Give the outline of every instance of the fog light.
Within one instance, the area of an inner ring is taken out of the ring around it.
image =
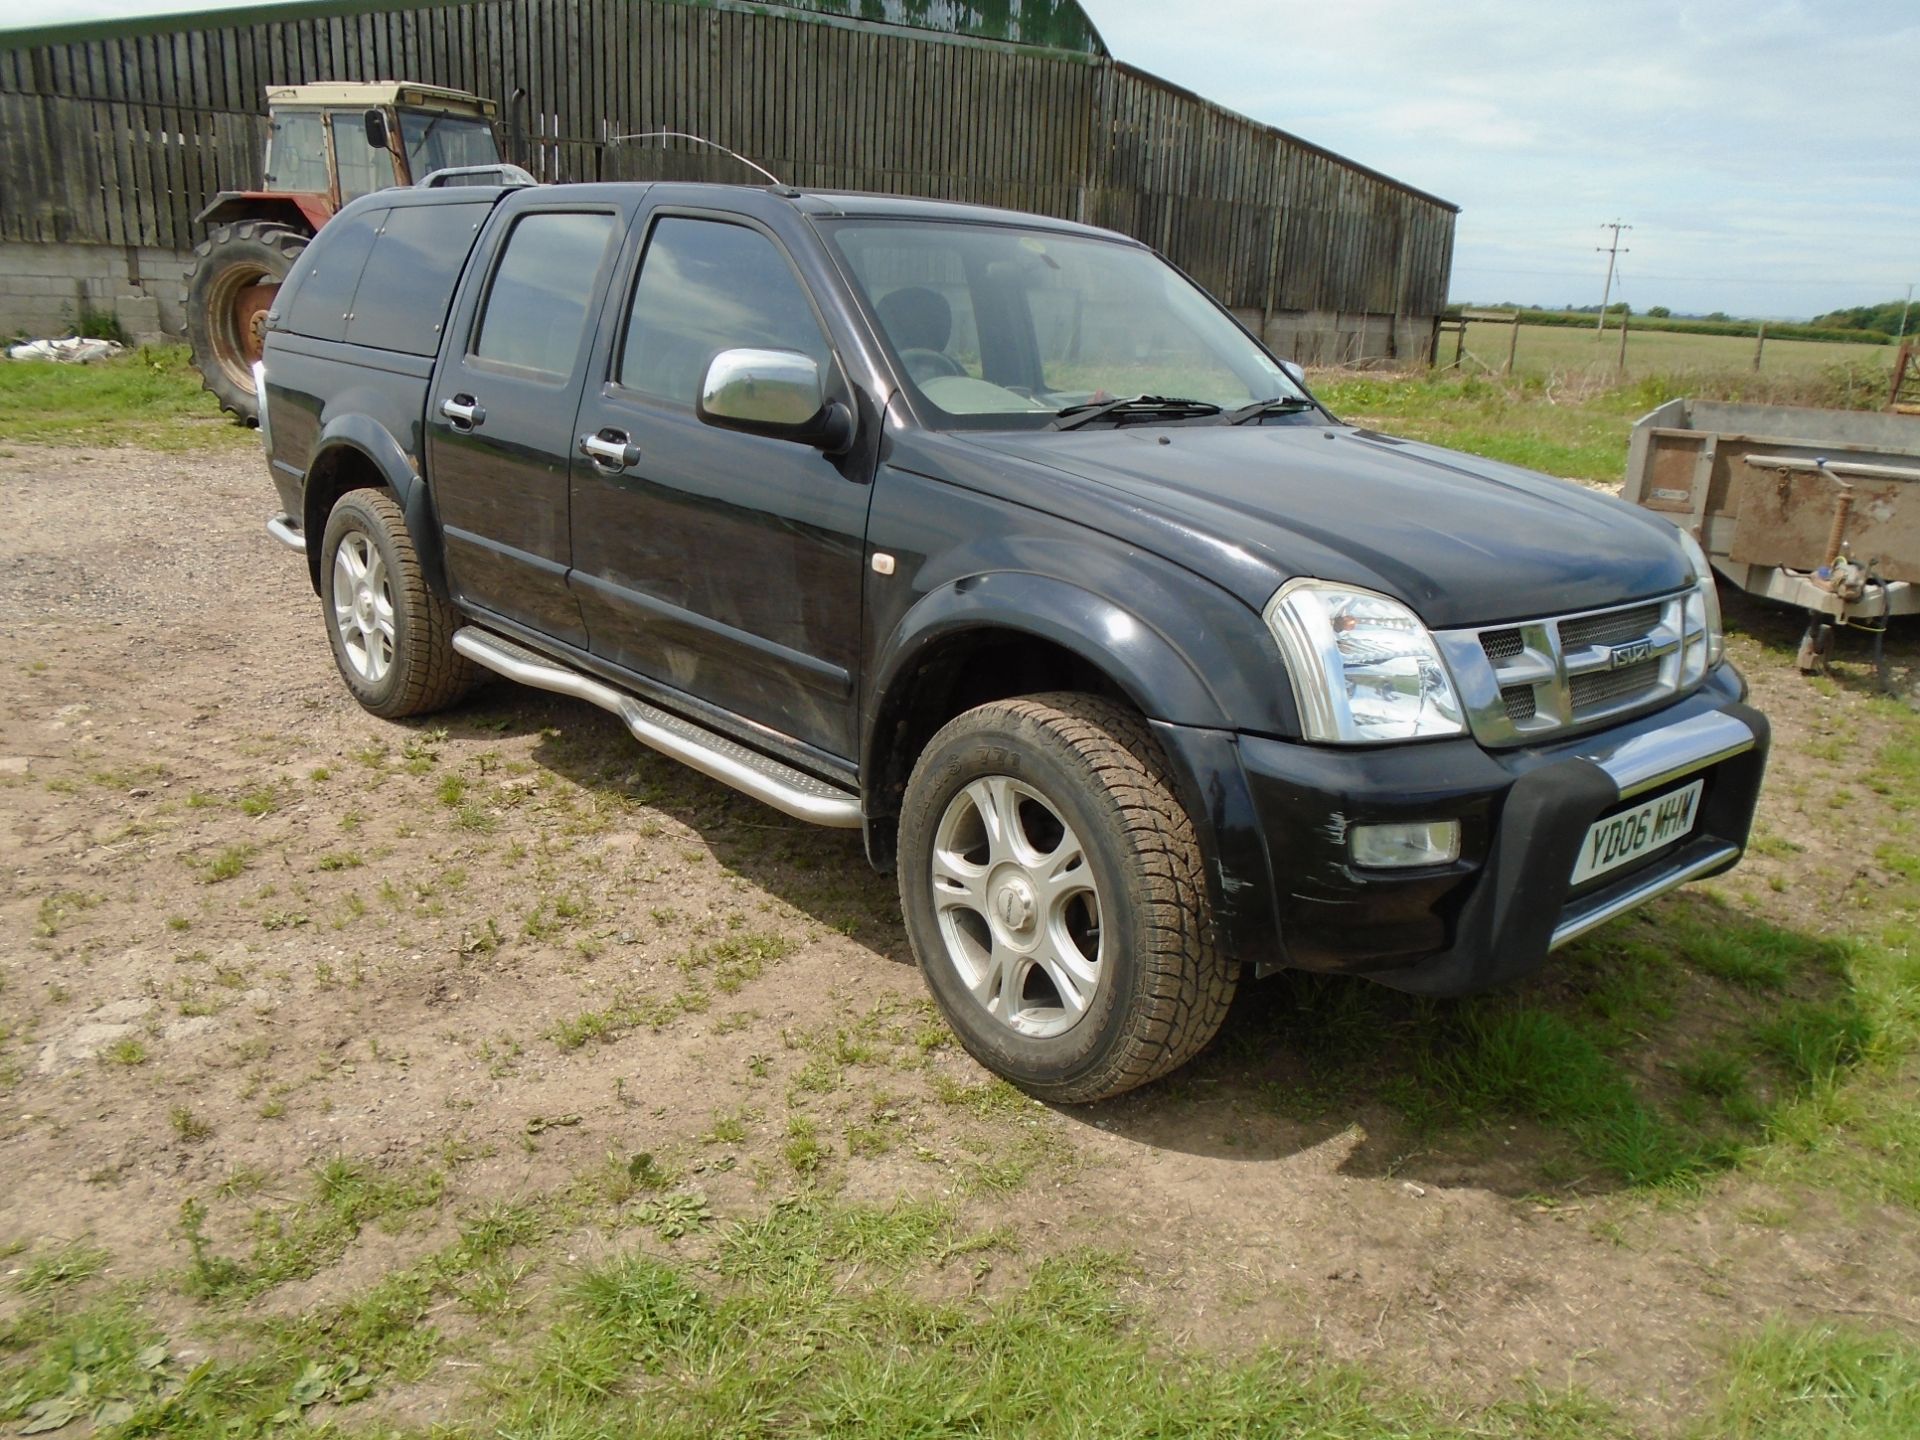
[[[1405,868],[1447,864],[1457,859],[1460,852],[1460,828],[1457,821],[1438,821],[1354,826],[1348,833],[1354,864],[1371,868]]]

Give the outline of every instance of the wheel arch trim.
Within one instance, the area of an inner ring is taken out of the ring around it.
[[[1052,643],[1101,671],[1148,718],[1222,727],[1230,724],[1221,701],[1193,661],[1166,635],[1118,602],[1068,581],[1031,572],[993,572],[955,580],[929,591],[908,610],[882,648],[875,670],[867,760],[870,767],[887,721],[906,702],[902,687],[934,648],[967,635],[1009,635]]]
[[[303,530],[309,538],[307,553],[310,581],[318,594],[322,544],[328,515],[341,490],[330,487],[316,489],[314,478],[350,455],[371,468],[400,505],[426,584],[443,600],[449,595],[437,516],[432,504],[429,488],[398,440],[376,420],[362,412],[348,412],[325,421],[303,484]]]

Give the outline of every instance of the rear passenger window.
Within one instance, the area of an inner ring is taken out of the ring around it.
[[[560,378],[572,373],[586,324],[589,305],[616,217],[607,213],[541,213],[526,215],[515,223],[492,281],[473,348],[474,356]]]
[[[435,355],[454,286],[489,208],[488,203],[399,205],[389,211],[361,275],[344,338],[350,343],[423,356]]]
[[[619,383],[629,390],[692,407],[712,357],[722,350],[744,347],[796,350],[826,366],[830,352],[804,288],[777,247],[762,233],[740,225],[671,216],[657,222],[646,250],[634,296],[620,362]]]

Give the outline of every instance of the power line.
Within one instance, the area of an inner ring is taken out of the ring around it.
[[[1609,255],[1606,280],[1596,330],[1597,335],[1604,332],[1606,313],[1613,282],[1617,258],[1620,253],[1631,253],[1620,246],[1620,235],[1623,230],[1632,230],[1632,226],[1624,224],[1617,220],[1608,224],[1603,224],[1600,228],[1612,230],[1612,243],[1606,247],[1595,247],[1597,252],[1603,250]]]

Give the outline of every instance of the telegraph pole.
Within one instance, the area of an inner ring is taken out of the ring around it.
[[[1597,338],[1604,333],[1607,309],[1617,257],[1620,253],[1631,253],[1620,245],[1620,235],[1623,230],[1630,230],[1634,228],[1617,220],[1599,227],[1612,230],[1612,243],[1605,247],[1596,247],[1596,253],[1606,252],[1609,257],[1606,280],[1596,331]]]
[[[1907,288],[1906,300],[1903,305],[1898,335],[1896,337],[1896,343],[1904,340],[1907,329],[1908,316],[1912,303],[1914,286],[1911,282]]]

